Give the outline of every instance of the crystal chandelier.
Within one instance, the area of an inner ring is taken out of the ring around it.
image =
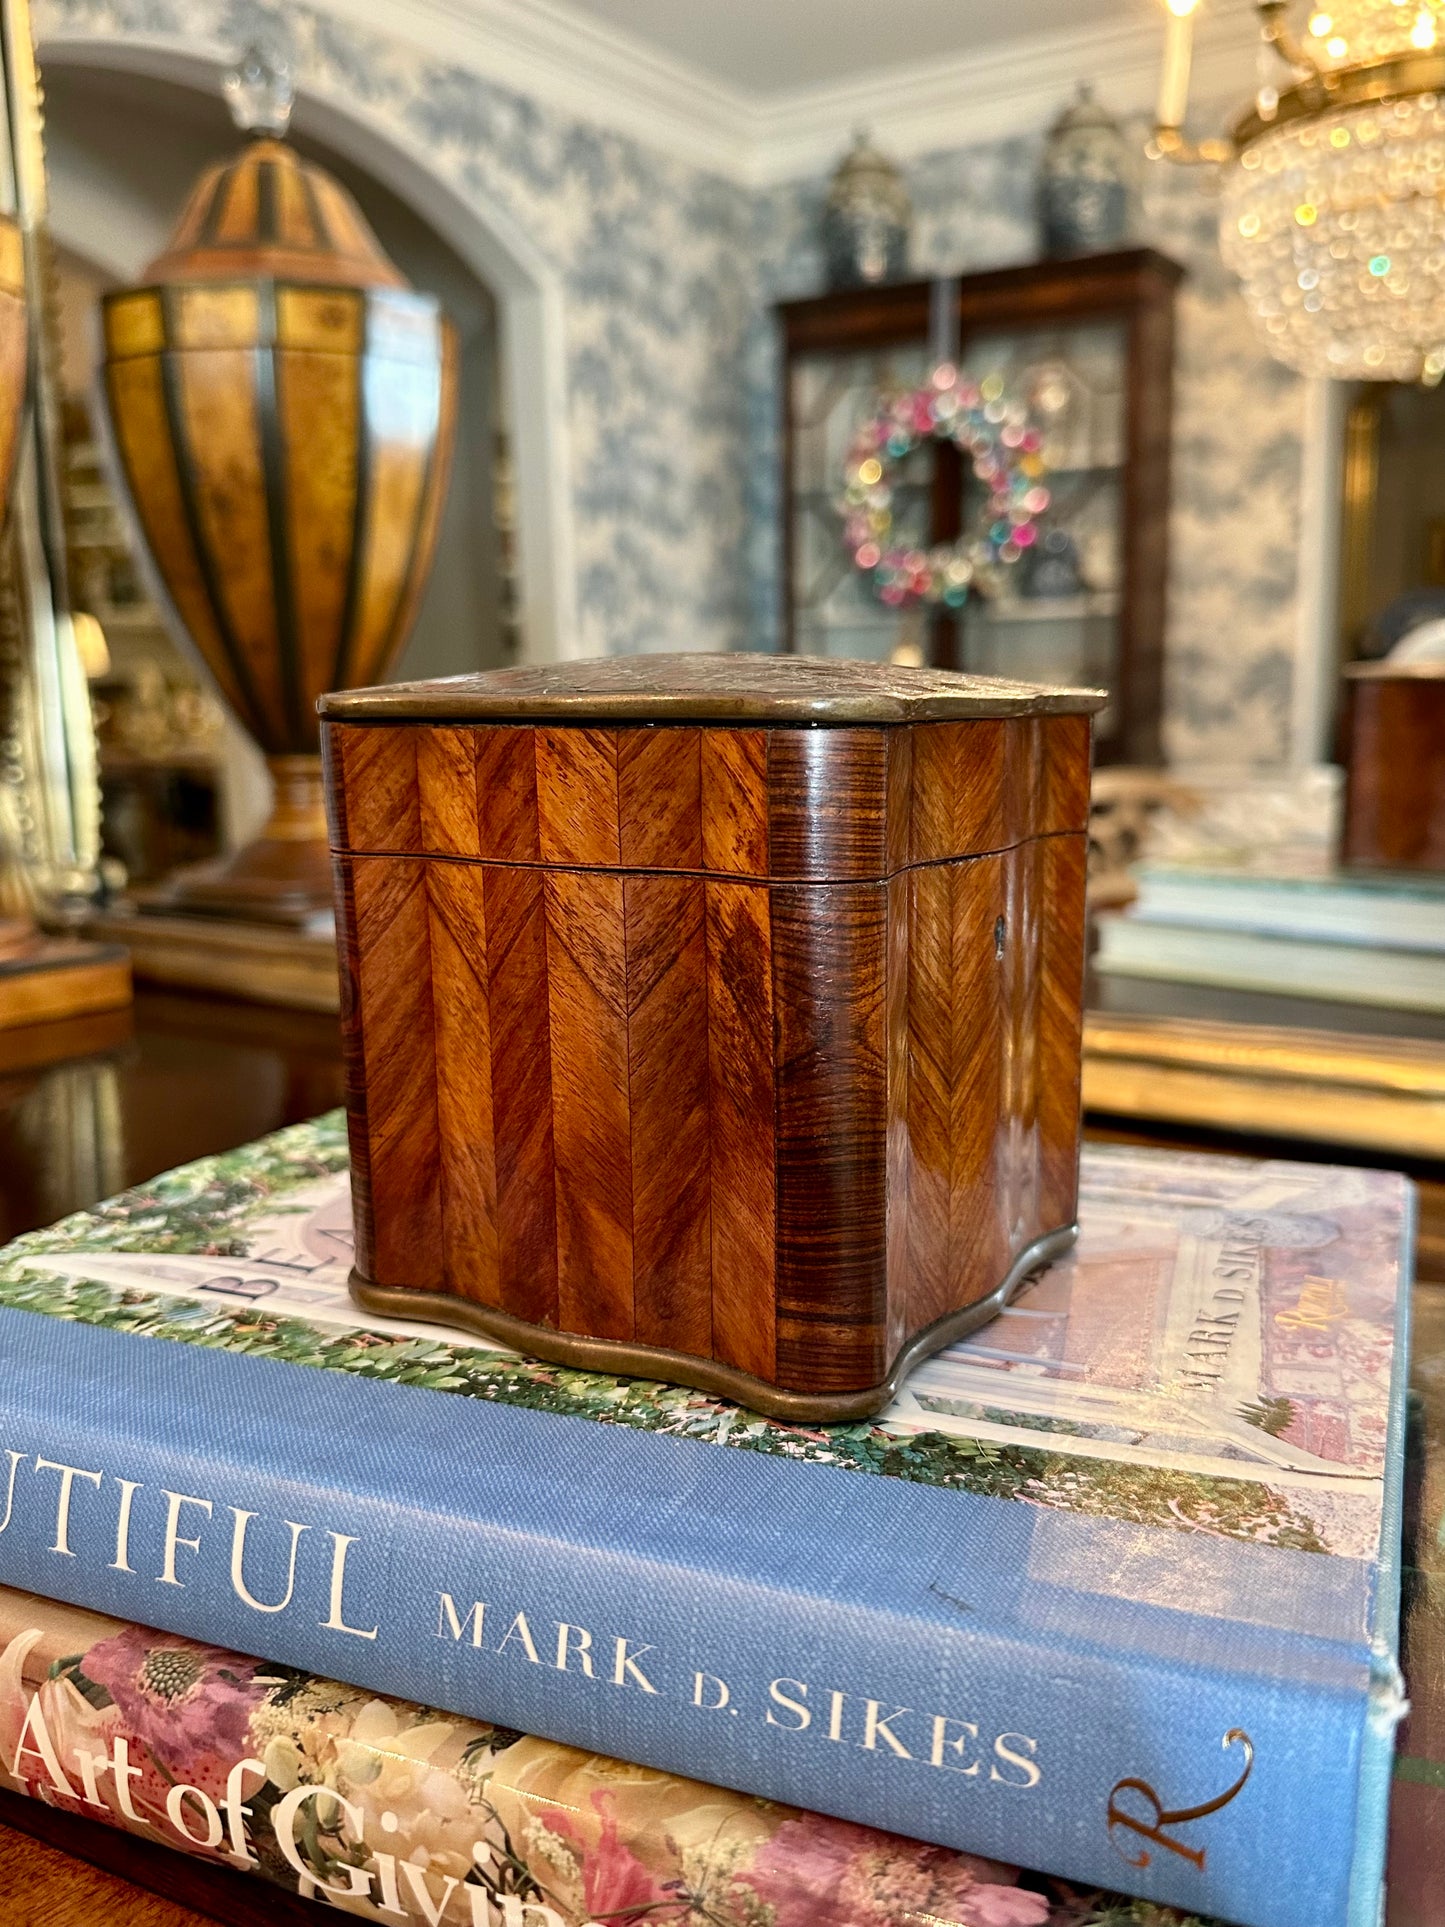
[[[1191,143],[1182,132],[1187,102],[1193,17],[1199,0],[1167,0],[1167,39],[1152,157],[1222,165],[1220,245],[1274,356],[1304,374],[1356,379],[1438,382],[1445,373],[1445,0],[1317,0],[1296,34],[1290,25],[1291,0],[1255,0],[1271,72],[1226,139]]]

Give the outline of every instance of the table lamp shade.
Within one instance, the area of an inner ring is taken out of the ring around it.
[[[453,334],[435,297],[409,289],[341,184],[276,138],[253,138],[237,158],[202,175],[165,250],[138,285],[103,300],[104,386],[114,448],[135,518],[176,615],[239,718],[272,762],[288,815],[265,836],[314,845],[307,861],[317,903],[325,901],[315,701],[323,692],[383,680],[398,656],[414,616],[434,551],[454,431],[456,378]],[[303,912],[299,898],[286,909],[264,878],[251,910],[290,921]],[[210,878],[194,908],[226,909]]]

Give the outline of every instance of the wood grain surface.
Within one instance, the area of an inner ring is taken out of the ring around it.
[[[105,1920],[123,1922],[126,1927],[194,1927],[199,1917],[192,1909],[154,1893],[146,1893],[115,1874],[74,1859],[62,1849],[0,1823],[0,1923],[5,1927],[91,1927]]]
[[[620,864],[629,869],[699,872],[704,868],[703,843],[701,729],[642,729],[613,733],[617,744]]]
[[[418,853],[422,852],[422,737],[444,732],[327,730],[324,741],[334,845],[342,850]],[[425,753],[428,820],[434,825],[454,811],[465,811],[470,778],[429,745]],[[447,789],[460,788],[461,795],[448,798]]]
[[[905,729],[763,729],[683,726],[534,728],[529,725],[327,724],[335,849],[355,854],[434,854],[565,867],[700,874],[778,881],[879,881],[907,867],[993,853],[1032,836],[1085,832],[1088,818],[1090,718],[1084,714],[919,725]]]
[[[0,1927],[190,1927],[218,1921],[225,1927],[313,1927],[320,1916],[317,1903],[220,1866],[192,1859],[164,1846],[65,1812],[7,1790],[0,1790]]]
[[[622,864],[617,762],[618,758],[617,731],[578,729],[539,729],[534,734],[538,838],[542,862],[552,865],[618,868]],[[402,731],[402,735],[426,732]]]
[[[881,1382],[886,1372],[887,1077],[885,969],[888,886],[884,883],[829,888],[777,887],[772,892],[773,974],[777,1047],[775,1136],[777,1180],[776,1374],[780,1383],[798,1389],[841,1392]]]
[[[477,743],[472,731],[442,728],[414,733],[420,847],[425,854],[478,857],[482,854],[477,806]]]
[[[711,1256],[713,1348],[718,1359],[767,1382],[775,1374],[776,1202],[774,1009],[771,892],[763,885],[711,881],[705,886],[707,926]]]
[[[491,1005],[485,937],[485,872],[473,866],[440,863],[422,866],[427,897],[427,920],[435,1040],[434,1047],[444,1276],[466,1295],[485,1297],[499,1274],[496,1149],[493,1127]]]
[[[1347,773],[1343,847],[1345,862],[1365,867],[1445,873],[1445,674],[1390,677],[1374,664],[1375,674],[1347,681],[1346,762]]]
[[[1051,838],[1039,844],[1041,948],[1038,972],[1038,1052],[1039,1218],[1046,1223],[1067,1223],[1077,1216],[1082,1016],[1085,992],[1087,842],[1080,838]]]
[[[705,883],[694,877],[631,876],[624,883],[624,901],[633,1254],[633,1335],[645,1344],[706,1356],[712,1352],[708,988]]]
[[[888,765],[885,730],[781,730],[769,732],[768,776],[770,872],[775,878],[880,879],[890,872],[886,839]]]
[[[354,949],[358,982],[357,1021],[348,1034],[364,1039],[364,1108],[375,1261],[380,1280],[403,1277],[410,1283],[440,1288],[444,1275],[433,975],[426,868],[420,862],[368,861],[355,865],[345,899],[354,909]]]
[[[559,1287],[554,1114],[551,1058],[547,919],[542,872],[497,867],[486,870],[484,895],[493,1101],[493,1138],[497,1190],[498,1276],[492,1281],[477,1280],[474,1295],[540,1325],[555,1326],[558,1321]]]
[[[623,880],[615,876],[550,871],[544,878],[547,938],[547,977],[558,1238],[558,1316],[561,1329],[619,1340],[636,1337],[627,957]]]
[[[472,738],[475,752],[474,806],[477,812],[479,855],[497,863],[524,863],[541,861],[540,823],[537,796],[535,731],[521,726],[514,729],[459,732]],[[350,846],[364,849],[365,843]],[[338,731],[344,737],[352,732]]]
[[[375,1209],[371,1192],[371,1160],[367,1102],[366,1064],[363,1045],[360,956],[352,865],[334,859],[333,870],[336,911],[340,1025],[344,1068],[344,1103],[346,1109],[356,1265],[363,1276],[376,1276]]]
[[[767,802],[768,732],[758,729],[710,729],[700,732],[700,745],[703,869],[716,874],[764,877],[771,872]]]
[[[1075,1215],[1089,718],[1063,715],[857,729],[326,724],[343,954],[360,1277],[368,1284],[446,1294],[555,1332],[632,1349],[619,1369],[666,1369],[657,1352],[718,1363],[782,1390],[840,1399],[879,1386],[917,1333],[992,1294],[1022,1250]]]
[[[245,726],[269,756],[307,754],[316,749],[316,699],[328,690],[378,680],[402,645],[430,566],[447,482],[456,406],[456,352],[450,326],[433,297],[411,293],[340,186],[284,143],[260,139],[201,179],[167,251],[146,271],[149,285],[119,291],[104,304],[105,394],[122,477],[147,545],[182,619]]]

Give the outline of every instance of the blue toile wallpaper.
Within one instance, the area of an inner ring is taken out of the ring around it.
[[[273,7],[250,0],[36,0],[36,35],[237,49],[257,36],[288,47],[304,88],[373,124],[478,208],[500,210],[556,269],[564,294],[579,642],[583,652],[773,647],[778,632],[777,361],[767,304],[822,285],[817,236],[822,179],[754,191],[701,172],[612,133],[591,127],[394,40],[304,6]],[[1174,761],[1272,765],[1287,759],[1295,620],[1303,386],[1264,354],[1218,257],[1209,184],[1196,172],[1147,169],[1142,236],[1184,263],[1177,381],[1167,711],[1167,748]],[[924,273],[1024,261],[1033,253],[1037,141],[1021,138],[932,154],[908,170],[916,217],[913,266]]]
[[[526,233],[560,278],[566,317],[570,441],[580,653],[733,648],[745,634],[747,598],[742,574],[744,430],[741,347],[756,288],[749,261],[750,193],[605,131],[578,122],[398,41],[304,5],[270,6],[250,0],[36,0],[37,40],[80,37],[234,53],[253,40],[286,50],[302,88],[375,128],[485,213],[493,209]]]

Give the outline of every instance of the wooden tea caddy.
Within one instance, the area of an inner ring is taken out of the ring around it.
[[[320,702],[335,864],[356,1239],[353,1295],[373,1310],[470,1326],[549,1361],[690,1384],[785,1419],[834,1421],[869,1415],[887,1402],[908,1366],[984,1321],[1075,1236],[1091,718],[1102,695],[865,663],[738,655],[619,657],[333,694]]]

